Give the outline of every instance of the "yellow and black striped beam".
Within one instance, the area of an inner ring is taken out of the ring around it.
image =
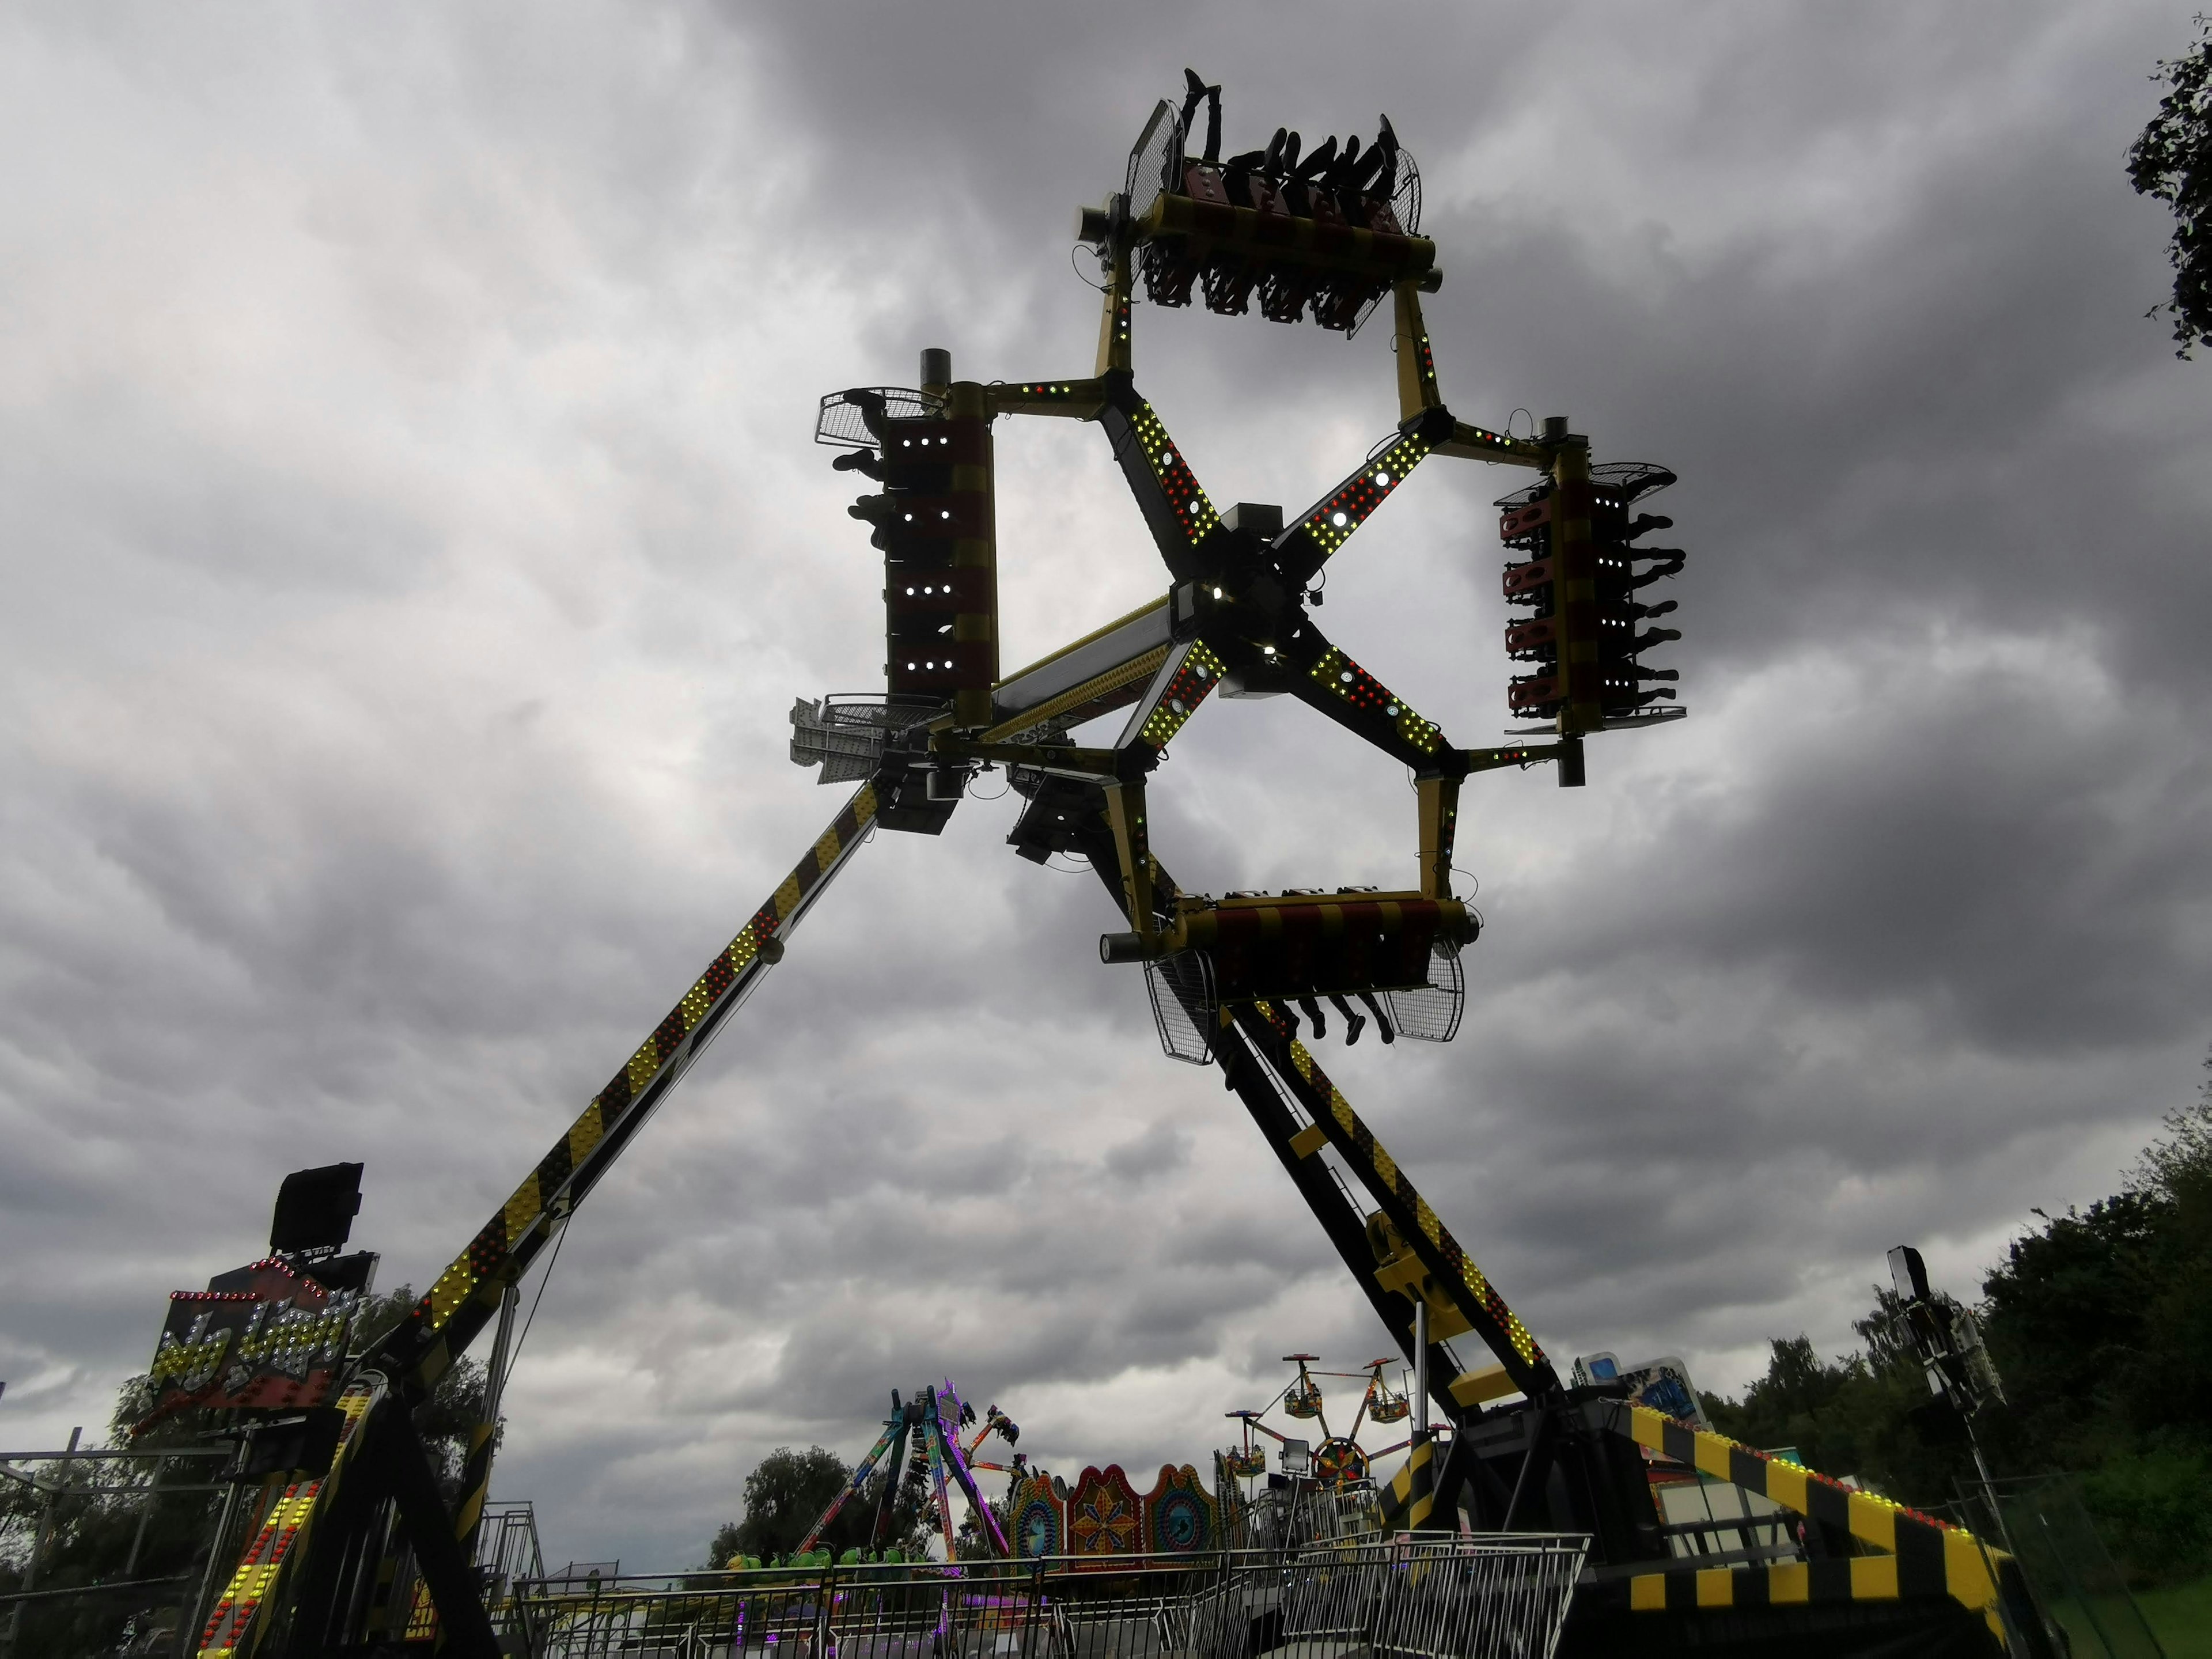
[[[1382,1491],[1381,1505],[1383,1528],[1386,1532],[1416,1531],[1427,1528],[1433,1510],[1438,1460],[1437,1444],[1430,1437],[1416,1437],[1406,1464]]]
[[[1240,1006],[1233,1014],[1237,1024],[1310,1116],[1320,1137],[1308,1143],[1316,1151],[1322,1139],[1339,1153],[1369,1191],[1437,1285],[1492,1351],[1518,1388],[1534,1401],[1557,1393],[1559,1381],[1541,1347],[1326,1074],[1269,1004]]]
[[[702,974],[437,1280],[409,1315],[362,1363],[417,1389],[431,1387],[491,1317],[507,1285],[519,1279],[566,1216],[597,1181],[722,1020],[782,952],[782,939],[866,838],[877,813],[872,786],[863,785],[769,898]]]
[[[384,1395],[381,1384],[371,1381],[348,1388],[335,1403],[344,1417],[331,1468],[324,1476],[289,1483],[270,1502],[213,1609],[199,1609],[206,1622],[194,1641],[196,1659],[242,1659],[258,1651],[270,1626],[264,1611],[279,1605],[307,1553],[309,1534],[319,1514],[327,1509],[346,1476],[362,1442],[362,1424]]]
[[[1993,1565],[2002,1557],[1966,1531],[1874,1494],[1853,1489],[1809,1469],[1624,1401],[1607,1412],[1607,1428],[1662,1455],[1760,1496],[1788,1510],[1844,1532],[1881,1553],[1830,1561],[1772,1565],[1763,1568],[1671,1570],[1630,1578],[1631,1607],[1649,1612],[1705,1607],[1742,1607],[1824,1600],[1890,1601],[1946,1595],[1984,1617],[2002,1638]]]

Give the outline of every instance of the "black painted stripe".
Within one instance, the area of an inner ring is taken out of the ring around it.
[[[1807,1511],[1813,1519],[1824,1524],[1849,1530],[1849,1490],[1830,1481],[1808,1480],[1807,1484]]]
[[[1810,1599],[1814,1601],[1848,1601],[1851,1599],[1850,1562],[1846,1559],[1832,1559],[1807,1564]]]
[[[1768,1461],[1751,1449],[1739,1444],[1730,1443],[1729,1456],[1729,1479],[1736,1485],[1761,1496],[1768,1496],[1765,1485]]]
[[[1896,1527],[1896,1553],[1899,1595],[1906,1598],[1946,1595],[1948,1589],[1944,1537],[1940,1530],[1923,1524],[1916,1524],[1899,1515]]]

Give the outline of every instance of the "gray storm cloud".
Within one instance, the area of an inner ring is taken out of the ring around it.
[[[1226,85],[1231,142],[1368,130],[1386,109],[1422,164],[1446,277],[1428,310],[1446,396],[1472,419],[1569,411],[1601,452],[1677,469],[1686,726],[1595,744],[1587,791],[1510,775],[1471,790],[1459,856],[1488,921],[1457,1043],[1330,1053],[1331,1071],[1552,1350],[1683,1352],[1707,1386],[1739,1385],[1776,1334],[1841,1346],[1887,1245],[1911,1237],[1960,1291],[2027,1210],[2097,1197],[2191,1082],[2212,1024],[2212,753],[2206,742],[2209,380],[2142,316],[2164,289],[2163,220],[2128,191],[2121,161],[2187,18],[2165,6],[1385,8],[1045,8],[1005,5],[567,5],[413,13],[19,5],[0,24],[0,1440],[22,1448],[95,1423],[149,1351],[164,1296],[253,1253],[283,1170],[357,1158],[387,1285],[432,1277],[826,823],[839,801],[782,757],[791,697],[866,687],[880,659],[873,558],[808,431],[821,392],[905,378],[924,343],[985,380],[1085,368],[1097,304],[1066,259],[1072,210],[1113,188],[1134,129],[1189,62]],[[1095,960],[1110,912],[1094,878],[1010,858],[1011,800],[973,802],[939,841],[880,835],[575,1224],[522,1357],[498,1490],[538,1499],[553,1554],[690,1562],[761,1451],[782,1442],[861,1449],[889,1391],[948,1374],[1012,1413],[1046,1463],[1197,1458],[1299,1348],[1364,1361],[1379,1334],[1231,1096],[1158,1054],[1139,983]],[[1180,738],[1156,790],[1156,845],[1185,882],[1206,888],[1404,879],[1413,818],[1401,772],[1284,701],[1212,707]],[[1139,308],[1138,377],[1218,500],[1310,501],[1395,417],[1388,341]],[[1492,500],[1516,477],[1433,462],[1331,568],[1328,632],[1466,744],[1505,724]],[[1095,432],[1000,428],[1000,544],[1010,663],[1152,597],[1162,575]]]

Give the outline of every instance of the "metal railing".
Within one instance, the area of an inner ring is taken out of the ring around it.
[[[1181,1557],[1052,1558],[1030,1562],[879,1564],[680,1575],[653,1579],[519,1581],[504,1612],[514,1647],[532,1659],[1247,1659],[1287,1647],[1317,1656],[1352,1646],[1403,1659],[1547,1659],[1556,1644],[1588,1545],[1581,1537],[1505,1534],[1326,1543],[1290,1552],[1227,1550]]]

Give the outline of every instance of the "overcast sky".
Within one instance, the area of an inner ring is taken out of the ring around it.
[[[1073,210],[1117,187],[1130,140],[1188,62],[1225,84],[1230,147],[1394,124],[1421,164],[1445,280],[1426,313],[1451,406],[1486,424],[1565,412],[1599,455],[1673,466],[1686,726],[1593,743],[1586,790],[1511,774],[1469,789],[1458,857],[1486,918],[1456,1043],[1322,1048],[1329,1069],[1551,1351],[1684,1355],[1704,1386],[1738,1389],[1779,1334],[1840,1350],[1893,1243],[1919,1241],[1943,1283],[1968,1294],[2028,1212],[2099,1197],[2196,1080],[2212,1025],[2211,362],[2177,363],[2160,322],[2168,222],[2123,173],[2192,4],[1472,6],[547,3],[432,8],[17,4],[0,22],[0,1449],[95,1425],[150,1352],[167,1294],[257,1255],[282,1173],[343,1158],[368,1166],[356,1241],[385,1253],[385,1286],[433,1277],[817,836],[842,800],[785,759],[791,700],[876,684],[881,571],[810,428],[823,392],[910,379],[926,344],[977,380],[1088,373],[1097,302],[1068,259]],[[1232,1096],[1158,1052],[1139,975],[1096,960],[1113,915],[1095,879],[1011,856],[1012,799],[964,805],[942,839],[878,835],[806,923],[779,969],[580,1213],[521,1356],[495,1496],[537,1498],[550,1555],[687,1565],[769,1447],[865,1448],[889,1393],[945,1376],[1012,1413],[1046,1463],[1198,1462],[1299,1349],[1364,1362],[1389,1345]],[[1155,846],[1187,886],[1409,883],[1414,817],[1402,769],[1287,700],[1210,706],[1155,782]],[[1311,501],[1395,418],[1389,338],[1139,308],[1137,376],[1217,501]],[[1432,461],[1330,568],[1323,625],[1464,745],[1507,726],[1493,499],[1525,475]],[[1009,667],[1159,592],[1164,577],[1095,429],[1000,424],[1000,566]]]

